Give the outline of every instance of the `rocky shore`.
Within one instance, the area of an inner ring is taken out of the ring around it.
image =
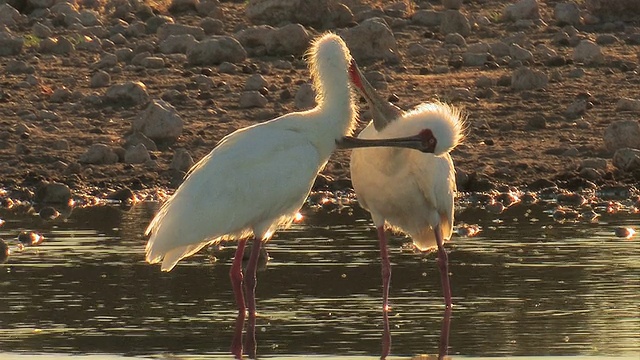
[[[122,0],[96,1],[0,0],[0,187],[4,205],[11,199],[44,202],[64,202],[70,199],[109,198],[126,201],[134,196],[153,197],[177,188],[192,163],[208,153],[222,137],[237,129],[315,104],[304,56],[310,40],[326,30],[342,35],[368,78],[390,100],[406,110],[424,101],[441,100],[462,108],[467,116],[466,141],[452,153],[457,169],[459,190],[471,192],[504,191],[515,188],[536,191],[551,187],[571,190],[618,189],[634,197],[640,178],[640,4],[634,0],[588,1],[496,0],[372,1],[362,0],[328,1],[271,0],[253,1],[175,0],[170,2]],[[316,189],[341,190],[350,187],[348,152],[338,151],[318,179]],[[363,101],[361,118],[368,122],[368,112]]]

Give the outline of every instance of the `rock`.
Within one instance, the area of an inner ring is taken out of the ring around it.
[[[268,33],[265,39],[265,46],[266,50],[269,55],[300,55],[304,53],[308,47],[311,40],[312,36],[301,24],[288,24],[281,28],[275,30]]]
[[[192,157],[186,149],[182,148],[177,148],[174,152],[172,160],[169,166],[170,169],[175,170],[187,172],[194,164],[194,161]]]
[[[118,103],[123,103],[127,105],[140,105],[148,102],[149,98],[146,87],[142,82],[137,81],[133,82],[126,82],[128,83],[114,85],[108,88],[105,95],[105,99],[107,102]]]
[[[182,35],[189,34],[193,36],[196,40],[201,40],[205,38],[205,34],[204,30],[200,27],[181,24],[166,23],[157,28],[157,35],[159,40],[162,41],[166,39],[172,35]]]
[[[443,15],[440,25],[440,33],[445,34],[453,33],[457,33],[463,36],[468,36],[471,32],[471,26],[469,21],[465,15],[461,12],[457,10],[446,10]]]
[[[557,3],[554,9],[554,17],[558,25],[580,25],[581,19],[580,14],[580,10],[577,4],[573,2],[560,2],[562,3]]]
[[[219,0],[202,0],[196,2],[195,7],[196,11],[202,16],[214,17],[222,19],[223,15]]]
[[[140,143],[132,146],[126,150],[124,157],[124,162],[128,164],[141,164],[151,160],[150,155],[147,149],[144,144]]]
[[[618,43],[620,41],[615,35],[611,34],[599,34],[596,38],[595,43],[602,46],[606,45],[610,45]]]
[[[189,48],[194,45],[197,41],[193,35],[189,34],[182,34],[178,35],[169,35],[167,38],[160,42],[158,46],[160,51],[165,54],[181,53],[186,54]]]
[[[253,24],[262,24],[277,25],[285,23],[298,23],[302,25],[322,28],[327,27],[344,27],[353,21],[353,15],[348,7],[335,0],[250,0],[246,6],[246,15]]]
[[[11,59],[12,60],[9,60],[5,68],[6,73],[17,74],[32,74],[35,72],[35,68],[32,66],[23,61]]]
[[[136,145],[140,144],[144,144],[147,149],[151,151],[157,151],[157,147],[156,143],[141,132],[133,132],[125,138],[124,148],[129,148]]]
[[[268,100],[258,91],[245,91],[240,95],[239,104],[239,108],[250,108],[257,107],[261,108],[267,106]]]
[[[133,132],[140,132],[156,142],[160,141],[165,142],[173,142],[182,134],[183,122],[173,106],[162,100],[153,100],[140,115],[133,121],[132,128]]]
[[[143,67],[153,69],[160,69],[165,67],[165,63],[163,58],[154,56],[149,56],[144,58],[143,58],[141,62],[140,63]]]
[[[613,165],[617,168],[622,170],[631,172],[632,171],[640,170],[640,150],[636,149],[628,148],[620,148],[614,153],[613,160]]]
[[[462,56],[463,62],[465,66],[482,66],[487,62],[489,58],[489,54],[487,53],[463,53]]]
[[[227,62],[223,62],[218,66],[218,71],[221,73],[231,74],[235,74],[239,72],[240,71],[239,67],[234,64]]]
[[[464,0],[443,0],[442,3],[443,7],[446,9],[452,9],[456,10],[461,8],[463,1]]]
[[[443,13],[438,11],[430,10],[417,10],[411,18],[412,23],[416,25],[422,26],[433,27],[440,26],[443,17]]]
[[[0,26],[4,26],[11,27],[16,25],[16,24],[24,19],[24,15],[23,17],[18,10],[8,4],[4,4],[0,5]]]
[[[573,54],[573,58],[574,62],[582,63],[587,64],[600,64],[604,62],[604,57],[601,50],[601,47],[595,43],[589,40],[582,40],[575,48]]]
[[[587,100],[583,99],[578,99],[568,106],[568,108],[564,111],[564,115],[569,119],[573,119],[577,118],[585,113],[587,109]]]
[[[112,200],[119,201],[122,203],[129,203],[135,200],[135,196],[134,192],[130,189],[125,187],[121,189],[110,192],[112,193],[107,194],[105,198],[109,200]]]
[[[527,123],[527,127],[531,128],[532,129],[544,129],[547,127],[547,123],[546,119],[543,115],[539,114],[538,114],[528,119]]]
[[[80,156],[79,161],[80,163],[95,164],[115,164],[118,160],[118,156],[112,148],[105,144],[98,143],[91,146],[85,153]]]
[[[65,37],[62,36],[57,38],[49,38],[43,39],[40,43],[40,51],[44,53],[50,53],[63,55],[67,55],[71,53],[76,49],[72,42]]]
[[[99,87],[104,87],[109,86],[111,79],[110,75],[106,72],[102,70],[98,70],[95,74],[92,75],[90,82],[90,87],[94,88]]]
[[[156,15],[148,18],[145,22],[146,28],[148,33],[157,33],[158,29],[164,25],[167,24],[172,24],[175,22],[174,21],[171,17],[163,15]],[[167,34],[167,36],[169,35],[171,34]]]
[[[108,53],[104,53],[100,59],[96,62],[91,64],[91,67],[96,69],[111,68],[117,65],[118,59],[117,55]]]
[[[190,11],[195,11],[196,9],[197,0],[171,0],[171,1],[167,9],[169,12],[173,14],[177,14]]]
[[[585,8],[592,14],[596,15],[604,20],[611,21],[618,21],[631,20],[640,15],[640,3],[635,0],[585,0]]]
[[[14,56],[20,54],[22,50],[24,43],[24,39],[21,37],[16,37],[7,31],[0,31],[0,56]]]
[[[68,204],[71,199],[72,195],[71,190],[66,184],[55,182],[46,182],[37,187],[34,200],[38,203],[53,203]]]
[[[508,6],[504,10],[502,16],[503,20],[514,21],[524,19],[539,19],[540,15],[539,8],[537,0],[521,0]]]
[[[383,60],[394,63],[399,62],[398,49],[395,37],[383,19],[379,18],[371,18],[364,21],[359,25],[349,29],[344,30],[339,34],[343,37],[349,48],[353,57],[359,62],[366,62],[370,60]]]
[[[294,99],[295,108],[299,110],[305,110],[310,109],[316,106],[316,102],[315,98],[316,94],[312,86],[308,83],[303,83],[300,87],[296,93]]]
[[[203,29],[207,35],[224,35],[224,22],[218,19],[214,19],[207,17],[201,21],[200,25]]]
[[[453,44],[461,47],[467,46],[465,38],[461,35],[457,33],[450,33],[445,35],[444,40],[445,44]],[[484,51],[478,51],[474,49],[471,49],[467,48],[467,51],[471,53],[477,53],[486,52]]]
[[[541,89],[546,87],[548,83],[548,76],[544,72],[537,70],[533,70],[529,68],[525,67],[521,67],[512,72],[511,83],[511,87],[515,90],[528,90]]]
[[[616,107],[616,111],[629,111],[640,112],[640,99],[622,98],[617,102]]]
[[[509,48],[509,53],[512,59],[518,60],[524,62],[533,62],[533,56],[532,52],[522,47],[517,44],[512,44]]]
[[[640,149],[640,123],[636,120],[619,120],[613,122],[605,129],[604,136],[604,142],[607,149],[611,151],[615,151],[622,148]]]
[[[607,160],[603,158],[588,158],[581,161],[580,168],[582,169],[586,168],[590,168],[600,170],[606,170],[607,168]]]
[[[187,50],[187,59],[190,65],[216,65],[226,61],[234,63],[245,61],[247,53],[240,43],[234,38],[227,36],[213,36],[212,38],[195,43]]]
[[[268,86],[268,82],[267,81],[262,75],[258,74],[252,74],[247,80],[245,84],[244,89],[245,91],[249,91],[253,90],[258,91]]]

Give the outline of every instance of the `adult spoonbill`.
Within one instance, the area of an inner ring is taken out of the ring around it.
[[[373,120],[357,137],[364,139],[376,139],[401,136],[426,128],[432,131],[435,144],[434,153],[425,153],[396,148],[354,149],[351,156],[351,179],[360,205],[370,212],[378,234],[382,266],[383,290],[383,308],[385,312],[389,309],[388,299],[391,270],[388,254],[385,225],[396,231],[403,232],[411,237],[415,246],[423,252],[437,247],[438,260],[445,303],[448,309],[452,306],[451,292],[449,283],[447,254],[443,243],[451,237],[454,217],[454,201],[456,190],[454,165],[449,153],[463,138],[463,119],[459,111],[448,105],[438,102],[420,104],[412,110],[405,112],[380,97],[354,63],[351,73],[352,81],[367,101],[371,109]]]
[[[161,269],[168,272],[182,259],[195,253],[206,245],[224,240],[238,240],[238,245],[230,271],[230,277],[239,314],[236,325],[243,323],[247,307],[250,318],[255,322],[256,307],[255,300],[256,268],[262,243],[269,240],[277,228],[289,225],[307,197],[317,173],[324,167],[333,151],[338,147],[348,148],[385,145],[411,147],[424,151],[431,151],[430,132],[416,131],[416,135],[387,141],[365,140],[349,137],[355,125],[357,110],[350,84],[351,56],[345,44],[337,35],[328,33],[315,40],[309,52],[310,69],[314,79],[317,106],[311,110],[287,114],[270,121],[238,130],[222,139],[213,150],[190,169],[188,176],[170,199],[165,202],[146,230],[151,235],[146,246],[146,260],[151,263],[162,262]],[[253,236],[253,245],[246,271],[247,277],[243,279],[242,260],[246,239]],[[231,351],[237,356],[242,354],[241,333],[237,325]]]

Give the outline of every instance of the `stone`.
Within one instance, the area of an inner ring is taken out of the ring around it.
[[[581,40],[579,44],[574,48],[573,57],[574,62],[582,63],[587,64],[602,64],[605,60],[600,46],[593,42],[589,40]]]
[[[214,36],[214,37],[196,43],[189,48],[187,52],[187,59],[190,65],[216,65],[225,62],[237,63],[244,61],[247,57],[247,53],[241,44],[237,40],[232,37],[226,36]]]
[[[554,17],[558,25],[580,25],[581,19],[580,14],[580,10],[577,4],[573,2],[562,2],[556,4],[554,8]]]
[[[128,164],[141,164],[145,163],[150,160],[151,160],[150,155],[146,147],[143,143],[140,143],[127,148],[124,157],[124,162]]]
[[[299,88],[295,95],[294,100],[295,108],[299,110],[307,110],[312,108],[316,106],[316,102],[315,98],[316,94],[311,84],[307,83],[303,83]]]
[[[57,182],[46,182],[37,187],[35,194],[35,198],[34,199],[36,203],[47,203],[68,204],[72,197],[71,189],[65,184]]]
[[[24,43],[24,38],[20,37],[13,36],[10,32],[4,31],[0,31],[0,56],[14,56],[20,54],[22,50]]]
[[[26,18],[20,14],[20,12],[10,5],[5,3],[5,4],[0,5],[0,26],[5,25],[3,26],[11,27],[16,25],[24,19]]]
[[[633,171],[640,170],[640,150],[636,149],[628,148],[619,148],[614,154],[612,162],[615,167],[624,171]]]
[[[266,37],[264,46],[269,55],[300,55],[304,53],[309,46],[312,36],[301,24],[289,24],[270,32]]]
[[[504,10],[502,14],[503,20],[514,21],[524,19],[539,19],[540,15],[539,8],[537,0],[520,0],[515,3],[507,6]]]
[[[182,53],[186,54],[189,48],[194,45],[197,41],[193,35],[189,34],[182,34],[178,35],[170,35],[165,39],[161,41],[158,46],[160,51],[164,54]]]
[[[512,44],[509,49],[509,53],[512,59],[518,60],[524,62],[533,62],[533,56],[532,52],[524,48],[517,44]]]
[[[244,89],[246,91],[251,91],[253,90],[258,91],[268,86],[268,82],[267,81],[262,75],[258,74],[252,74],[247,80],[245,84]]]
[[[532,90],[545,88],[548,84],[548,76],[543,72],[538,70],[534,70],[527,67],[521,67],[512,72],[511,83],[511,87],[515,90]]]
[[[615,151],[622,148],[640,149],[640,123],[636,120],[619,120],[613,122],[605,129],[604,136],[604,142],[607,149],[611,151]]]
[[[201,27],[181,24],[165,23],[158,28],[156,33],[160,41],[167,39],[170,35],[180,35],[189,34],[193,36],[196,40],[203,40],[206,36],[204,31]]]
[[[104,87],[109,86],[111,79],[110,74],[102,70],[99,70],[91,76],[90,85],[91,88]]]
[[[115,164],[118,160],[118,156],[112,148],[105,144],[97,143],[99,144],[93,144],[85,153],[81,155],[78,161],[81,163],[94,164]]]
[[[194,161],[192,157],[186,149],[182,148],[177,148],[174,152],[172,160],[169,166],[169,168],[173,170],[182,171],[186,172],[194,165]]]
[[[627,111],[640,112],[640,99],[622,98],[617,102],[616,107],[616,111]]]
[[[182,134],[183,122],[174,107],[168,103],[162,100],[153,100],[137,118],[133,120],[132,129],[135,132],[140,132],[156,142],[173,142]]]
[[[132,82],[131,81],[126,83],[113,85],[108,88],[105,95],[105,101],[113,103],[122,103],[125,105],[141,105],[148,102],[149,98],[146,87],[143,83],[138,81]]]
[[[239,108],[252,108],[256,107],[261,108],[266,106],[268,102],[265,96],[258,91],[245,91],[241,93],[239,101]]]
[[[348,46],[353,57],[359,62],[363,63],[372,60],[384,60],[388,62],[395,63],[399,61],[399,55],[397,43],[393,33],[382,18],[370,18],[355,27],[343,30],[340,34],[343,38]]]
[[[468,36],[471,32],[471,26],[469,21],[465,15],[461,12],[457,10],[446,10],[443,15],[440,25],[440,33],[445,34],[453,33],[457,33],[463,36]]]
[[[443,17],[443,13],[438,11],[430,10],[417,10],[411,18],[412,23],[420,26],[435,27],[440,26]]]
[[[140,132],[133,132],[125,138],[124,148],[129,148],[136,145],[140,144],[144,144],[147,150],[153,151],[157,151],[157,147],[156,143],[144,134]]]

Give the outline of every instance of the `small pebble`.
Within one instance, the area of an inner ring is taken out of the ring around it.
[[[4,240],[0,239],[0,263],[5,263],[8,259],[10,254],[10,250],[8,245],[7,244]]]
[[[55,208],[47,206],[48,207],[44,207],[40,210],[39,215],[42,219],[47,220],[53,220],[60,216],[60,214]]]
[[[631,228],[625,227],[619,227],[615,229],[615,235],[618,237],[629,239],[633,237],[635,233],[635,230]]]
[[[34,246],[39,244],[43,242],[44,240],[44,236],[35,232],[31,231],[22,231],[18,236],[18,241],[25,246]]]

